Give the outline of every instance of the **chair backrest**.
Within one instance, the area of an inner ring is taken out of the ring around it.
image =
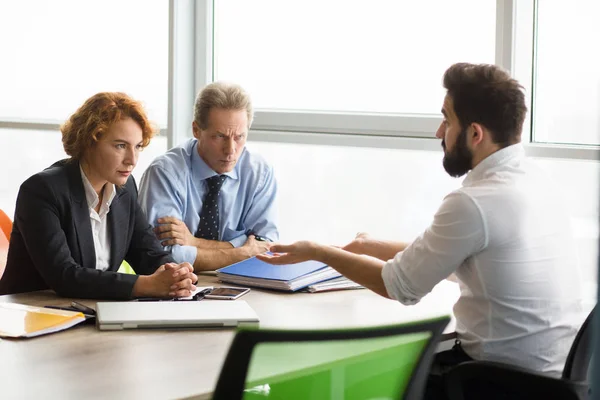
[[[10,241],[10,239],[12,228],[12,223],[11,219],[7,216],[5,212],[0,209],[0,230],[2,230],[4,234],[8,241]]]
[[[590,313],[582,325],[577,334],[572,345],[566,361],[562,376],[565,379],[573,381],[587,381],[588,371],[592,354],[592,334],[593,316],[595,312],[596,305]]]
[[[421,399],[437,342],[450,318],[445,316],[427,320],[399,325],[340,330],[287,330],[241,329],[237,332],[226,358],[212,399],[304,399],[308,398],[365,399],[382,398],[405,399]]]

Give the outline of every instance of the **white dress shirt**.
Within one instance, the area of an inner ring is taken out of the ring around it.
[[[415,304],[439,282],[455,271],[462,294],[453,309],[457,323],[456,331],[466,353],[474,359],[504,362],[557,376],[561,373],[572,342],[588,311],[584,305],[580,272],[568,216],[560,200],[559,190],[544,173],[526,158],[523,146],[516,144],[497,151],[479,163],[466,177],[461,188],[449,194],[438,210],[430,227],[408,247],[384,265],[382,276],[389,295],[405,304]]]
[[[104,271],[108,269],[110,265],[110,234],[108,227],[107,215],[110,210],[110,206],[116,194],[115,185],[108,183],[104,185],[103,194],[103,202],[98,213],[95,209],[100,199],[80,166],[81,174],[87,202],[90,213],[90,219],[96,257],[96,269]]]

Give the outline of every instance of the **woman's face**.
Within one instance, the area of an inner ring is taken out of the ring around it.
[[[127,181],[138,160],[139,152],[142,150],[143,134],[141,127],[131,118],[126,118],[114,124],[100,139],[93,147],[86,151],[82,161],[82,167],[88,179],[98,194],[107,182],[120,186],[124,185]]]

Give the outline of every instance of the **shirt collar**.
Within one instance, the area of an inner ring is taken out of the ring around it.
[[[514,159],[521,159],[525,157],[525,149],[521,143],[516,143],[518,144],[511,145],[496,151],[484,159],[471,170],[463,181],[462,185],[466,186],[474,182],[482,179],[487,173],[492,171],[498,167],[504,165]]]
[[[218,175],[213,169],[209,167],[206,163],[200,156],[197,149],[197,145],[198,141],[196,139],[192,141],[191,157],[191,161],[192,169],[193,176],[199,178],[199,180],[204,180],[213,176]],[[241,153],[233,170],[223,174],[231,178],[237,180],[239,176],[240,160],[245,151],[245,147],[242,153]]]
[[[84,172],[80,164],[80,171],[82,179],[87,202],[88,206],[91,208],[95,208],[98,204],[99,198],[93,187]],[[112,202],[116,194],[116,189],[114,184],[105,184],[103,191],[103,198],[105,202],[101,207],[101,209],[105,207],[109,209]]]

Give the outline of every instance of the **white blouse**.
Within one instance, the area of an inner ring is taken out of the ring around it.
[[[103,202],[98,213],[95,209],[100,199],[80,166],[81,174],[87,201],[90,213],[90,219],[92,230],[96,260],[96,269],[104,271],[108,269],[110,265],[110,233],[108,227],[107,215],[110,211],[110,206],[116,194],[116,189],[114,184],[105,184],[103,190]]]

